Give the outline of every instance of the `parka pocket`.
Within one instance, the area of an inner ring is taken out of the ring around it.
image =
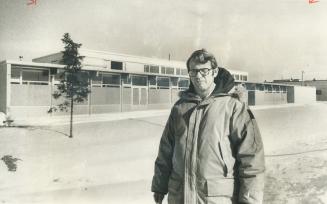
[[[206,184],[205,185],[206,189],[206,193],[208,197],[222,196],[231,197],[233,196],[234,190],[234,179],[232,178],[211,178],[206,180]]]

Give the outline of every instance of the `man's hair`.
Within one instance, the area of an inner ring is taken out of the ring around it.
[[[190,64],[191,62],[197,64],[204,64],[208,62],[209,61],[211,62],[211,66],[213,70],[214,69],[218,67],[217,61],[216,60],[213,54],[210,53],[204,49],[202,49],[194,51],[187,61],[187,63],[186,63],[188,71],[190,71]]]

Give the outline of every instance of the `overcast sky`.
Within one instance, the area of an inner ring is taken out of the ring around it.
[[[205,48],[216,56],[219,65],[227,68],[249,72],[249,78],[253,81],[259,81],[283,78],[300,78],[303,69],[305,79],[327,79],[327,1],[322,0],[313,4],[309,4],[308,0],[208,0],[73,0],[37,0],[37,5],[27,5],[30,0],[0,0],[0,61],[7,59],[17,60],[19,55],[24,56],[24,61],[63,50],[63,46],[60,40],[65,32],[69,32],[75,41],[83,44],[83,48],[123,53],[158,58],[168,58],[169,52],[172,59],[185,61],[194,49]]]

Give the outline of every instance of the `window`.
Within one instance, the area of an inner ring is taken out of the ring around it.
[[[273,91],[275,92],[279,92],[280,90],[279,86],[273,86]]]
[[[20,79],[20,75],[21,69],[19,68],[12,68],[11,71],[11,79]]]
[[[161,73],[164,74],[167,72],[165,70],[166,68],[162,66],[161,69]]]
[[[247,76],[245,74],[243,77],[243,81],[247,81]]]
[[[131,79],[130,75],[122,75],[122,80],[123,84],[131,84]]]
[[[235,76],[235,80],[240,80],[239,75],[236,74]]]
[[[166,67],[166,74],[174,75],[174,68],[168,67]]]
[[[121,62],[115,61],[111,61],[111,69],[119,70],[123,70],[123,63]]]
[[[92,86],[102,86],[102,74],[100,74],[93,76],[92,79]]]
[[[169,88],[170,84],[169,79],[168,77],[158,77],[157,80],[157,85],[161,87],[164,87]]]
[[[178,87],[181,88],[188,88],[189,86],[189,80],[187,79],[180,79],[178,83]]]
[[[270,85],[265,85],[265,91],[270,92],[272,92],[272,86]]]
[[[176,68],[176,75],[181,75],[181,69],[180,68]]]
[[[107,74],[103,74],[103,78],[102,80],[103,84],[108,85],[120,85],[120,75],[113,75]]]
[[[167,74],[174,75],[174,68],[170,67],[166,67],[162,66],[161,69],[161,73],[163,74]]]
[[[176,77],[171,77],[170,80],[171,86],[176,86],[174,87],[178,86],[178,78]]]
[[[23,70],[22,72],[22,76],[23,84],[36,84],[47,85],[49,82],[49,70],[41,70],[33,69],[29,69],[27,70]]]
[[[286,93],[286,87],[285,86],[281,86],[281,91],[285,93]]]
[[[20,84],[21,69],[19,68],[12,68],[11,71],[11,83],[14,84]]]
[[[147,86],[147,77],[143,76],[132,76],[132,85],[145,86]]]
[[[318,90],[317,88],[316,93],[316,95],[322,95],[322,90]]]
[[[54,84],[58,84],[63,77],[64,77],[63,74],[64,70],[62,69],[58,69],[56,75],[55,73],[53,80],[54,78]]]
[[[247,90],[256,90],[256,85],[251,83],[246,83],[245,85]]]
[[[157,81],[156,76],[149,76],[148,81],[149,81],[149,85],[155,86],[156,84],[157,86]]]
[[[144,65],[144,72],[151,73],[159,73],[159,66],[155,65]],[[164,73],[165,71],[165,67],[161,67],[161,73]]]
[[[150,73],[159,73],[159,66],[151,65],[150,68]]]
[[[149,67],[151,66],[147,65],[144,65],[144,72],[150,72],[150,68]]]
[[[181,69],[181,75],[188,75],[188,73],[187,69]]]
[[[262,84],[256,84],[255,86],[255,90],[265,91],[264,90],[264,85]]]

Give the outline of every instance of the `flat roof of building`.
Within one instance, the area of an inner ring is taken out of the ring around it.
[[[48,63],[43,63],[35,62],[25,61],[9,60],[3,60],[5,61],[1,61],[0,64],[10,64],[26,66],[37,67],[41,67],[58,68],[62,68],[66,67],[64,65]]]

